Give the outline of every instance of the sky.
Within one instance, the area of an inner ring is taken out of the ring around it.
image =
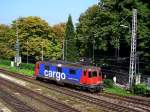
[[[78,21],[78,19],[81,13],[85,12],[87,8],[93,5],[98,3],[99,0],[0,0],[0,24],[7,24],[7,25],[11,24],[11,22],[19,17],[36,16],[40,17],[45,20],[51,25],[57,24],[61,22],[66,22],[68,18],[68,15],[71,14],[73,21],[73,23],[77,23]]]

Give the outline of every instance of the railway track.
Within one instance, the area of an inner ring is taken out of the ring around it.
[[[15,111],[20,112],[38,112],[38,111],[30,107],[23,102],[22,102],[18,99],[16,98],[6,91],[5,90],[4,86],[3,88],[2,85],[0,85],[0,99],[1,99],[14,109]]]
[[[30,97],[35,100],[40,102],[48,106],[49,106],[54,109],[60,112],[79,112],[79,111],[73,108],[68,106],[68,105],[61,103],[49,98],[50,97],[46,97],[38,93],[28,89],[24,87],[20,86],[19,85],[5,79],[1,78],[0,79],[0,85],[3,85],[8,88],[16,91],[23,94],[24,95]],[[31,111],[26,111],[29,112]]]
[[[124,111],[127,112],[142,112],[143,110],[142,108],[142,110],[135,108],[133,108],[117,104],[108,102],[94,97],[88,96],[90,95],[82,94],[82,92],[77,91],[62,87],[58,86],[56,88],[56,85],[51,86],[44,83],[38,82],[34,80],[32,79],[34,78],[29,78],[25,76],[11,73],[5,70],[0,69],[0,72],[4,72],[3,73],[11,75],[17,78],[22,79],[29,82],[39,85],[43,87],[45,87],[52,90],[56,91],[63,94],[71,96],[75,98],[77,98],[81,100],[86,101],[86,102],[94,104],[98,106],[108,108],[103,110],[105,111],[109,111],[107,110],[111,111],[124,112]],[[145,111],[147,111],[146,108]]]
[[[114,94],[108,93],[103,93],[98,95],[101,95],[115,99],[123,100],[124,101],[137,104],[142,105],[144,105],[150,107],[150,100],[143,98],[130,97],[126,96],[119,96]],[[150,111],[150,110],[149,109],[149,111]]]

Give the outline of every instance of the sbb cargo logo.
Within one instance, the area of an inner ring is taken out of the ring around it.
[[[44,75],[45,77],[56,78],[57,81],[64,80],[66,79],[66,74],[64,73],[57,72],[49,70],[45,70],[44,73]]]

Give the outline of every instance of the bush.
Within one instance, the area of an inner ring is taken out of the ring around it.
[[[136,84],[138,85],[134,85],[134,94],[141,95],[146,95],[147,93],[147,88],[146,84]]]
[[[20,69],[23,69],[34,70],[34,68],[35,64],[30,64],[32,63],[27,64],[25,63],[21,63],[19,66]],[[4,65],[11,66],[11,60],[1,59],[0,60],[0,64]]]
[[[109,79],[105,79],[104,82],[104,87],[111,88],[112,88],[114,83],[113,84],[113,80]]]
[[[10,60],[0,59],[0,64],[6,65],[10,66],[11,62]]]
[[[36,65],[32,64],[21,63],[20,66],[21,69],[25,69],[34,70],[34,66]]]

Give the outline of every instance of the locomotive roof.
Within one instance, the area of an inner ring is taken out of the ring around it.
[[[67,67],[77,68],[90,69],[100,69],[100,67],[93,66],[81,64],[82,63],[73,63],[64,61],[56,60],[55,61],[51,60],[49,61],[39,61],[39,63],[45,63],[46,64],[51,63],[53,65],[59,65]]]

